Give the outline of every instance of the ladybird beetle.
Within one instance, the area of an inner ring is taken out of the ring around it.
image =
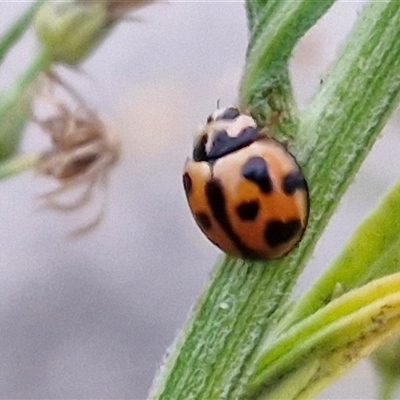
[[[306,181],[294,158],[281,143],[261,133],[254,119],[250,115],[240,112],[235,106],[216,110],[208,117],[206,125],[201,130],[194,143],[193,157],[186,162],[183,174],[183,183],[190,209],[198,225],[211,242],[230,255],[247,259],[272,259],[284,256],[300,241],[307,223],[308,213],[308,194]]]

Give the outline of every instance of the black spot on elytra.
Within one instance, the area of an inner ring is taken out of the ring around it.
[[[205,188],[205,192],[208,203],[211,209],[212,213],[214,217],[219,223],[221,227],[229,231],[233,229],[232,228],[230,222],[227,215],[226,206],[226,201],[225,196],[223,192],[223,187],[221,183],[218,179],[213,178],[206,183]]]
[[[219,179],[213,178],[206,183],[205,188],[205,194],[213,216],[223,230],[232,241],[244,258],[249,258],[256,259],[260,258],[258,253],[245,245],[233,229],[227,213],[226,204],[226,200],[222,185]]]
[[[240,219],[246,221],[252,221],[257,217],[259,210],[260,205],[258,200],[252,200],[250,201],[241,203],[240,205],[236,207],[236,211]]]
[[[301,223],[299,219],[296,219],[285,222],[277,220],[271,221],[267,224],[264,233],[264,237],[266,244],[272,247],[276,247],[285,243],[289,241],[298,234],[301,229]]]
[[[267,193],[271,192],[273,188],[271,180],[269,175],[268,168],[266,161],[261,157],[252,157],[243,165],[242,170],[242,175],[247,179],[255,183],[263,193]]]
[[[235,120],[239,115],[240,117],[240,113],[238,109],[233,107],[229,107],[231,108],[228,108],[221,114],[215,119],[216,121],[221,120]]]
[[[207,139],[207,135],[203,134],[198,140],[195,144],[193,150],[193,160],[198,161],[206,161],[208,157],[207,156],[206,147]]]
[[[284,177],[282,185],[282,188],[286,194],[292,194],[298,189],[306,190],[306,183],[305,179],[303,175],[300,171],[291,171]]]
[[[203,230],[208,230],[211,228],[212,224],[210,217],[205,213],[203,212],[199,212],[194,214],[194,217],[197,222]]]
[[[190,173],[185,172],[183,175],[183,184],[186,195],[187,196],[189,196],[190,193],[192,188],[192,180],[189,174]]]
[[[242,130],[238,135],[233,137],[229,136],[225,130],[221,131],[217,131],[214,135],[210,150],[207,155],[208,160],[212,160],[216,159],[245,147],[249,145],[256,140],[259,135],[258,129],[253,127],[247,127]]]

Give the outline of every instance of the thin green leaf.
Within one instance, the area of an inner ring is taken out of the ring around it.
[[[0,66],[7,53],[14,44],[16,44],[21,37],[26,31],[30,26],[30,24],[36,14],[36,13],[41,6],[46,0],[37,0],[29,6],[25,12],[16,20],[9,29],[1,35],[0,40]]]
[[[373,280],[396,272],[400,270],[400,181],[383,197],[380,203],[376,208],[363,222],[357,229],[345,247],[338,256],[301,298],[288,315],[280,324],[278,330],[283,332],[290,326],[312,314],[332,299],[335,295],[336,287],[340,284],[340,291],[345,292],[363,285]]]
[[[308,398],[324,387],[332,380],[350,368],[355,362],[369,354],[392,335],[400,330],[400,272],[374,281],[360,288],[351,291],[330,303],[309,317],[296,324],[284,334],[266,350],[261,358],[257,367],[257,373],[251,378],[250,385],[254,398],[271,399],[276,398],[276,391],[289,390],[293,385],[291,374],[300,375],[305,367],[314,364],[314,374],[307,377],[306,385],[293,388],[296,393],[292,398]],[[400,248],[395,255],[399,261],[400,253]]]

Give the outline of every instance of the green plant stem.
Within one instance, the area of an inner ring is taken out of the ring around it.
[[[380,386],[379,399],[382,400],[389,400],[394,399],[394,395],[397,387],[398,385],[398,376],[387,374],[381,376]]]
[[[379,399],[384,400],[384,399],[388,400],[394,398],[394,394],[400,382],[400,337],[397,333],[395,337],[381,346],[372,354],[370,358],[374,366],[379,379]]]
[[[227,399],[240,398],[245,385],[252,370],[254,354],[269,325],[273,324],[278,316],[277,310],[285,301],[288,287],[294,282],[293,273],[289,273],[289,278],[282,279],[292,268],[277,268],[283,261],[272,261],[268,263],[250,263],[225,257],[215,270],[211,281],[198,303],[181,336],[177,341],[164,369],[156,381],[151,397],[155,399]],[[281,58],[285,73],[280,68],[278,77],[274,76],[273,81],[278,84],[270,86],[286,101],[291,89],[288,83],[286,60]],[[297,26],[297,35],[299,38],[312,23],[311,18],[319,18],[327,6],[318,8],[320,14],[312,13],[308,23]],[[275,27],[277,32],[288,31],[287,20],[277,21]],[[292,2],[288,2],[303,16],[305,9]],[[291,19],[296,20],[295,14],[291,13]],[[295,41],[290,41],[291,46],[295,46]],[[274,42],[274,48],[280,43]],[[265,51],[269,52],[267,48],[261,47]],[[254,54],[252,60],[256,62]],[[272,36],[275,32],[269,31]],[[286,51],[287,58],[290,52]],[[285,41],[286,50],[288,45]]]
[[[301,37],[329,8],[335,0],[323,0],[318,2],[302,1],[293,2],[273,0],[265,1],[247,1],[247,11],[250,16],[249,22],[250,28],[250,40],[246,66],[246,72],[241,83],[240,104],[242,109],[251,109],[252,114],[261,126],[267,126],[273,120],[273,133],[276,138],[287,141],[295,140],[299,122],[297,118],[298,111],[293,96],[288,70],[288,60],[296,44]]]
[[[246,6],[247,18],[248,26],[250,33],[252,33],[255,25],[257,24],[259,18],[258,18],[261,11],[265,5],[266,1],[264,0],[257,0],[250,2],[246,2]]]
[[[249,31],[250,33],[249,48],[253,47],[252,44],[256,38],[258,34],[263,30],[259,28],[264,17],[268,18],[270,21],[272,16],[277,9],[279,13],[279,6],[282,2],[282,0],[255,0],[253,1],[247,1],[246,4],[247,18]]]
[[[49,69],[51,65],[52,61],[48,54],[44,52],[39,52],[32,61],[26,69],[17,79],[11,88],[5,92],[2,96],[0,106],[7,102],[11,103],[22,96],[23,93],[28,90],[30,85],[39,74]]]
[[[41,52],[35,58],[24,72],[18,78],[11,87],[1,93],[0,102],[0,161],[4,160],[13,155],[18,147],[22,132],[29,117],[31,112],[31,100],[34,92],[30,86],[39,73],[48,69],[51,64],[51,60],[45,52]]]
[[[41,155],[38,153],[34,154],[30,154],[18,156],[9,160],[7,160],[0,164],[0,180],[11,177],[14,175],[35,167],[38,163],[40,159]]]
[[[299,114],[299,130],[287,134],[291,151],[298,157],[310,187],[310,215],[308,228],[300,245],[284,259],[257,263],[251,263],[226,257],[216,268],[204,293],[200,299],[154,386],[152,399],[220,399],[240,399],[246,396],[246,386],[265,342],[270,340],[271,329],[282,316],[282,307],[287,307],[287,297],[342,194],[350,182],[390,113],[397,104],[400,91],[400,40],[400,2],[393,0],[387,2],[371,3],[364,9],[341,54],[306,113]],[[241,89],[241,104],[244,109],[256,110],[262,116],[268,96],[287,79],[287,61],[296,42],[304,33],[331,5],[332,1],[311,2],[305,1],[281,2],[281,10],[275,11],[270,25],[266,16],[260,17],[263,22],[257,29],[262,29],[248,54],[248,62]]]
[[[7,31],[1,35],[0,40],[0,66],[9,49],[21,38],[21,36],[25,33],[38,10],[46,0],[38,0],[33,3],[27,9]]]
[[[304,34],[329,8],[335,0],[324,0],[316,2],[301,0],[296,2],[275,0],[261,8],[264,12],[255,26],[252,35],[251,49],[249,48],[246,65],[246,71],[241,84],[240,102],[242,109],[251,106],[252,112],[261,112],[265,107],[265,103],[269,93],[279,80],[286,79],[288,60],[297,42]]]
[[[337,205],[341,196],[352,181],[354,176],[392,111],[398,104],[400,97],[400,43],[397,39],[400,34],[400,2],[393,0],[385,2],[376,2],[372,1],[365,6],[355,26],[320,89],[310,104],[300,117],[300,130],[294,153],[303,161],[303,170],[309,182],[311,207],[309,225],[301,245],[311,250]]]
[[[327,221],[345,189],[349,184],[390,113],[398,103],[400,90],[400,44],[396,39],[400,34],[400,4],[396,1],[381,3],[370,2],[365,8],[316,96],[300,116],[300,129],[295,152],[303,162],[303,168],[309,181],[311,207],[309,227],[301,245],[306,247],[314,245],[315,239]],[[297,303],[293,313],[289,313],[289,318],[283,318],[278,334],[284,332],[291,326],[316,311],[334,292],[335,284],[343,282],[345,291],[381,276],[385,271],[389,272],[400,268],[395,247],[389,248],[378,261],[374,261],[368,270],[365,257],[380,255],[379,248],[382,244],[376,241],[378,231],[371,225],[369,234],[373,240],[364,239],[364,247],[371,243],[373,251],[361,252],[361,258],[354,262],[357,273],[349,265],[348,253],[338,260],[338,264],[348,261],[346,266],[332,268],[326,277],[321,277],[321,282],[313,287],[303,300]],[[396,226],[390,224],[394,216],[387,227],[392,230],[383,232],[381,236],[387,243]],[[270,365],[265,365],[259,369],[269,371]],[[384,218],[387,213],[380,216],[380,224]],[[392,236],[397,243],[397,236]]]

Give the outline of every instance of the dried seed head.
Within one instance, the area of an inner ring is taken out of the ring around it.
[[[39,170],[43,173],[54,176],[59,179],[78,177],[84,174],[99,163],[105,168],[110,168],[117,160],[119,156],[119,144],[116,134],[108,127],[104,123],[96,114],[87,110],[81,110],[72,111],[63,107],[58,116],[50,118],[41,122],[41,126],[50,136],[52,143],[52,149],[44,154]]]
[[[119,159],[121,149],[119,138],[115,131],[105,124],[97,113],[87,108],[80,99],[76,99],[77,94],[69,92],[79,105],[76,109],[72,109],[55,97],[52,92],[54,85],[59,86],[63,83],[58,77],[56,82],[53,75],[50,83],[52,87],[43,96],[54,110],[52,115],[44,119],[35,118],[40,127],[49,135],[52,148],[45,152],[37,168],[39,173],[54,177],[58,182],[58,187],[43,196],[47,202],[47,206],[64,211],[76,210],[87,204],[91,198],[93,190],[101,184],[106,184],[110,170]],[[62,201],[65,195],[78,187],[82,188],[81,194],[73,201]],[[102,210],[97,219],[101,218]]]

